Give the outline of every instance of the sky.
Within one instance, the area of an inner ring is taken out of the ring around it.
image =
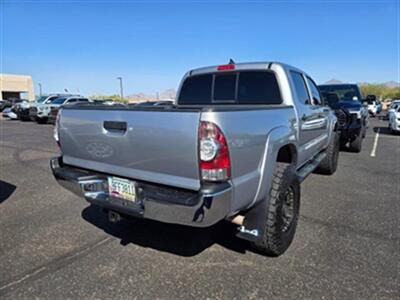
[[[399,0],[364,1],[315,1],[311,0],[293,1],[124,1],[83,0],[68,1],[0,0],[1,20],[1,73],[28,74],[32,76],[38,93],[38,83],[42,83],[43,93],[62,92],[65,88],[72,92],[79,92],[87,96],[101,94],[107,95],[120,93],[117,77],[123,77],[124,95],[141,92],[154,93],[171,88],[177,89],[180,79],[186,71],[197,67],[227,63],[231,57],[237,62],[262,61],[281,61],[305,70],[319,83],[335,78],[347,82],[383,82],[392,80],[399,81]]]

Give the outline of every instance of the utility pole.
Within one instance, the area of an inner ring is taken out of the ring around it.
[[[42,84],[40,83],[38,83],[39,89],[40,97],[42,97]]]
[[[121,102],[123,99],[123,88],[122,77],[117,77],[117,78],[120,82],[120,92]]]

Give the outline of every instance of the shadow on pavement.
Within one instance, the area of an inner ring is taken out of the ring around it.
[[[374,127],[373,130],[376,134],[377,133],[379,129],[379,134],[387,135],[391,135],[393,136],[398,134],[396,133],[391,133],[391,131],[388,127],[384,127],[380,126],[382,127]]]
[[[85,220],[113,236],[120,239],[121,245],[127,245],[131,243],[144,247],[148,247],[178,255],[188,257],[196,255],[207,249],[214,244],[218,244],[226,248],[240,253],[244,253],[248,250],[253,252],[249,247],[247,242],[240,239],[235,236],[236,230],[236,226],[230,223],[223,221],[213,226],[206,228],[198,228],[169,224],[143,219],[124,219],[117,223],[112,223],[108,221],[108,216],[98,207],[92,205],[82,210],[82,216]]]
[[[8,183],[1,180],[0,181],[0,204],[9,198],[14,191],[16,190],[16,186]]]

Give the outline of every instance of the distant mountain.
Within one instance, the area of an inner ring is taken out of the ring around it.
[[[324,83],[327,84],[339,84],[344,82],[341,81],[336,79],[332,79]]]
[[[400,87],[400,83],[399,82],[391,81],[387,81],[389,82],[384,82],[383,84],[388,87],[393,88]]]

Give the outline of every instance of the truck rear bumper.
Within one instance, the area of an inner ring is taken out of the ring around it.
[[[114,198],[109,196],[108,189],[107,175],[69,166],[63,165],[61,157],[51,159],[50,163],[53,174],[59,184],[68,190],[81,197],[84,197],[88,202],[126,215],[151,219],[163,222],[199,227],[208,227],[229,216],[231,207],[232,193],[232,188],[229,183],[215,184],[208,186],[203,186],[201,190],[196,192],[137,181],[137,201],[132,202]]]

